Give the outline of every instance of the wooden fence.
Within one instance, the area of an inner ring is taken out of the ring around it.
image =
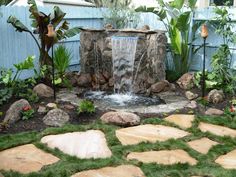
[[[23,60],[30,55],[34,55],[38,58],[38,50],[36,45],[29,34],[16,32],[12,26],[6,22],[10,15],[14,15],[24,23],[27,27],[31,28],[30,25],[29,13],[27,7],[0,7],[0,11],[2,15],[0,18],[0,67],[11,68],[15,62],[17,63]],[[88,7],[63,7],[62,9],[66,14],[65,19],[70,23],[70,27],[79,26],[86,28],[97,28],[99,29],[103,27],[103,19],[102,12],[100,9]],[[80,39],[79,35],[69,39],[62,42],[71,50],[73,57],[71,64],[71,69],[75,70],[79,70],[79,62],[80,58],[79,53]],[[211,58],[216,49],[217,46],[219,46],[222,40],[219,36],[216,35],[213,28],[210,28],[209,38],[207,40],[209,46],[207,49],[207,65],[210,70],[210,64]],[[141,14],[140,21],[138,27],[148,24],[152,29],[164,29],[162,22],[158,21],[156,16],[148,13],[149,14]],[[194,17],[193,22],[201,20],[207,20],[213,18],[212,9],[206,9],[202,10],[197,10]],[[200,50],[199,52],[191,56],[192,61],[191,70],[198,70],[202,68],[202,51]],[[232,60],[232,67],[236,67],[236,53],[235,46],[231,45],[233,55]],[[202,41],[199,34],[200,30],[196,35],[197,39],[195,42],[196,45],[201,45]],[[46,13],[49,13],[51,9],[45,7],[41,7],[40,10]],[[236,13],[235,8],[231,8],[230,12],[235,15],[231,17],[236,20]],[[23,77],[26,77],[30,75],[30,73],[26,72]]]

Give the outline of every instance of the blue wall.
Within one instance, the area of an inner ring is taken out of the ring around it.
[[[0,17],[0,67],[11,68],[13,64],[24,60],[27,56],[32,55],[38,56],[38,50],[36,45],[29,34],[16,32],[12,26],[6,22],[8,17],[11,15],[13,15],[20,19],[26,26],[30,28],[29,12],[27,7],[0,7],[0,11],[2,12],[2,17]],[[103,21],[102,12],[100,9],[88,7],[62,7],[62,9],[66,14],[65,19],[69,22],[71,27],[80,26],[86,28],[97,28],[99,29],[103,27]],[[79,53],[80,39],[78,35],[62,42],[66,47],[72,51],[73,58],[71,62],[71,69],[79,70],[79,62],[80,58]],[[165,30],[162,22],[158,21],[156,16],[154,14],[147,13],[141,14],[140,21],[138,27],[142,27],[143,25],[147,24],[153,29],[158,29]],[[214,15],[211,8],[196,10],[194,18],[194,21],[213,19]],[[199,52],[191,56],[192,61],[191,70],[200,70],[202,67],[202,51],[200,50]],[[222,39],[214,33],[214,29],[210,28],[210,34],[207,40],[210,46],[216,46],[220,45]],[[210,66],[211,57],[216,49],[212,48],[207,48],[207,64],[209,70]],[[232,60],[232,67],[236,68],[236,51],[232,50],[233,55]],[[200,29],[196,35],[197,39],[194,44],[202,44],[202,40],[200,36]],[[233,14],[231,19],[236,20],[236,13],[235,8],[231,8],[229,12]],[[45,7],[39,9],[46,13],[50,12],[51,8]],[[32,73],[26,72],[23,76],[24,77],[28,76]],[[232,48],[235,48],[235,45],[231,45]]]

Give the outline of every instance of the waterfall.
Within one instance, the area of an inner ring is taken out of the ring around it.
[[[132,93],[132,86],[134,78],[134,66],[136,50],[137,45],[138,37],[129,37],[117,36],[113,36],[112,39],[112,52],[113,68],[114,88],[114,92],[117,93]]]

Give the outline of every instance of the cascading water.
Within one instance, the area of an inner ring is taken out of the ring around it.
[[[131,94],[132,92],[132,88],[134,76],[134,63],[135,59],[136,49],[138,38],[139,37],[129,37],[117,36],[113,36],[112,39],[112,52],[113,68],[114,88],[114,92],[117,93],[122,93],[122,94],[126,93]]]
[[[138,41],[138,37],[113,36],[112,39],[112,54],[113,68],[114,90],[114,94],[108,94],[105,92],[100,91],[96,91],[86,92],[85,97],[99,103],[99,104],[105,108],[119,108],[129,106],[129,107],[157,105],[165,102],[157,98],[152,98],[133,94],[132,88],[138,73],[139,65],[136,73],[134,70],[135,59],[136,49]],[[96,65],[95,68],[99,69],[98,59],[95,54]],[[144,53],[141,57],[138,66],[141,62],[146,53]],[[95,45],[95,51],[97,50]]]

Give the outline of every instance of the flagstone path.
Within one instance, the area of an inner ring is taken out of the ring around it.
[[[143,125],[132,127],[116,130],[116,135],[119,140],[122,144],[123,145],[131,145],[138,144],[142,142],[149,142],[154,143],[157,141],[164,141],[168,140],[172,138],[175,139],[182,138],[188,135],[189,135],[189,133],[185,131],[172,127],[160,125],[156,125],[146,124],[147,125]]]
[[[211,140],[207,138],[202,138],[200,139],[194,140],[187,143],[191,148],[199,152],[200,153],[205,154],[209,153],[208,152],[212,147],[213,146],[217,145],[218,144],[220,143]]]
[[[35,147],[33,144],[26,144],[28,145],[24,145],[8,149],[0,152],[0,170],[12,170],[20,172],[26,174],[26,173],[35,172],[39,171],[43,166],[48,165],[55,163],[60,160],[60,159]]]
[[[183,150],[179,150],[167,150],[157,151],[139,152],[131,152],[127,157],[128,160],[135,160],[133,159],[140,161],[144,163],[154,163],[166,165],[171,165],[179,163],[188,163],[191,165],[195,165],[197,164],[197,160],[191,157],[188,153]]]
[[[159,142],[163,142],[174,138],[177,142],[182,138],[193,135],[188,131],[193,125],[193,123],[196,118],[192,115],[175,114],[164,119],[169,126],[163,125],[146,124],[132,127],[116,129],[115,134],[118,140],[123,146],[130,145],[138,146],[137,144],[144,142],[149,144]],[[84,132],[76,132],[45,136],[41,140],[42,143],[52,149],[57,148],[64,153],[71,156],[75,156],[80,159],[85,159],[108,158],[112,157],[112,151],[110,150],[105,137],[105,132],[98,130],[89,130]],[[44,166],[56,164],[60,159],[57,157],[38,148],[32,144],[27,144],[0,151],[0,170],[8,171],[11,170],[25,174],[40,171]],[[128,164],[136,160],[145,163],[155,163],[165,165],[170,165],[180,163],[187,163],[193,166],[198,163],[197,159],[193,158],[190,154],[182,149],[163,149],[161,150],[153,150],[138,152],[130,152],[123,158],[126,159]],[[71,176],[72,177],[133,177],[145,177],[144,172],[139,167],[132,165],[121,165],[119,166],[107,167],[96,169],[81,171]],[[180,142],[184,143],[197,152],[203,154],[207,154],[212,147],[220,144],[220,142],[216,142],[206,137],[202,137],[192,140],[188,140],[188,137]],[[198,127],[203,133],[208,132],[216,136],[229,136],[232,138],[236,138],[236,130],[223,126],[200,122]],[[216,158],[214,162],[226,169],[236,169],[236,147],[234,150]],[[176,124],[179,128],[170,125]],[[201,177],[199,176],[191,176],[194,177]]]

